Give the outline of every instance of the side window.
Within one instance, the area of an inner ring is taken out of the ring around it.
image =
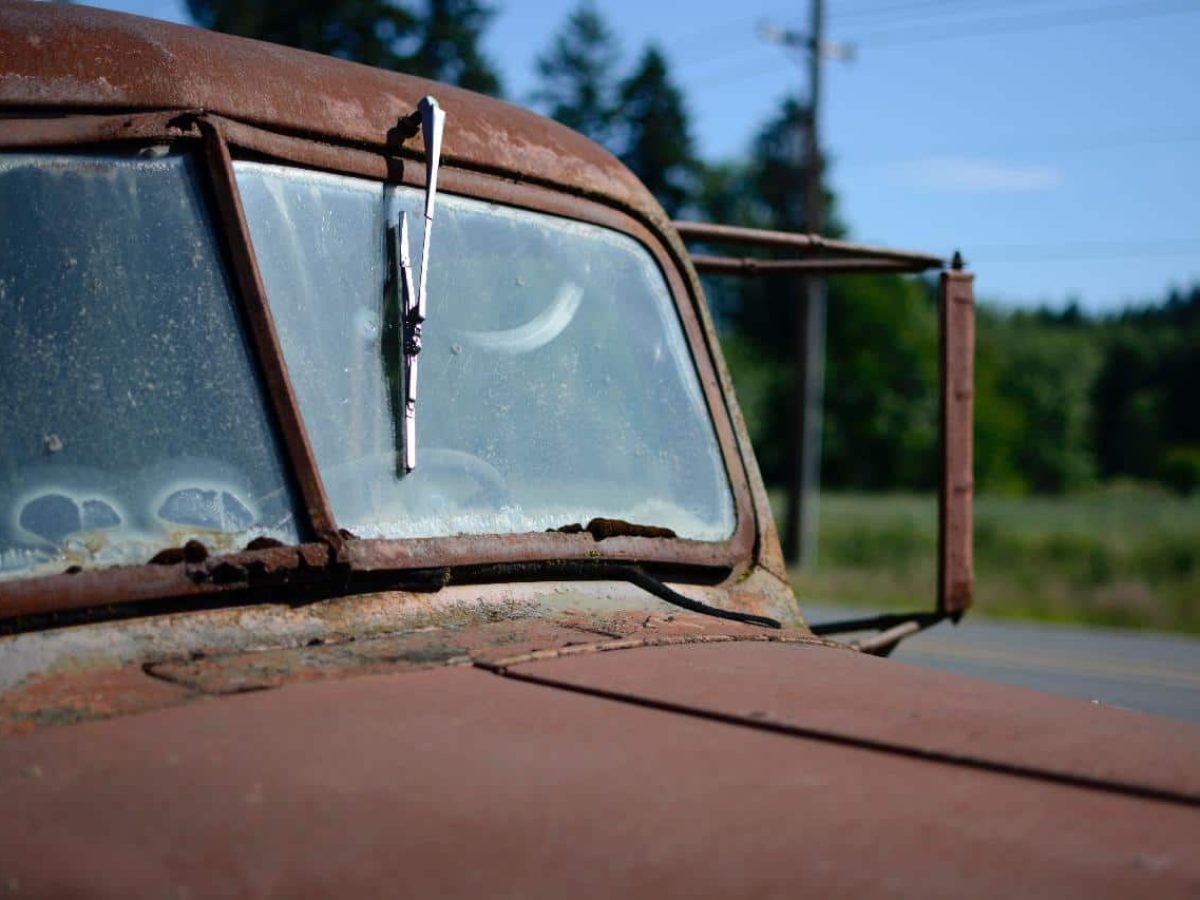
[[[292,544],[300,538],[281,453],[269,423],[251,352],[240,324],[198,178],[199,167],[190,157],[154,150],[143,156],[9,153],[0,156],[0,373],[0,578],[59,571],[66,567],[143,563],[161,549],[196,538],[217,551],[239,549],[253,537],[267,535]]]

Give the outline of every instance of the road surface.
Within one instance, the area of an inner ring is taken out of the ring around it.
[[[1200,723],[1200,639],[1166,634],[1034,623],[988,620],[970,614],[957,626],[946,622],[901,643],[892,658],[972,676]],[[842,607],[801,603],[812,623],[845,619],[870,612]]]

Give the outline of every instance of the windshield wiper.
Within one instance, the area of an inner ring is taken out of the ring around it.
[[[398,269],[393,278],[400,291],[401,313],[400,339],[403,362],[403,415],[402,438],[404,472],[411,472],[416,466],[416,406],[422,326],[426,318],[428,270],[433,220],[436,206],[437,188],[445,115],[434,98],[428,95],[419,102],[417,114],[426,149],[426,173],[424,219],[419,286],[414,290],[407,212],[400,213],[399,227],[391,226],[389,230],[393,245],[391,257]]]

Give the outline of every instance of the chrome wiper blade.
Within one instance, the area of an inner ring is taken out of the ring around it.
[[[433,220],[436,207],[437,187],[445,115],[434,98],[428,96],[419,101],[418,112],[426,148],[425,220],[422,245],[419,287],[414,290],[407,213],[401,213],[399,228],[391,231],[397,244],[392,255],[398,265],[397,280],[400,288],[402,317],[401,328],[401,343],[404,377],[403,432],[403,464],[405,473],[410,472],[416,467],[416,404],[422,329],[427,310],[427,284]]]
[[[405,473],[410,472],[416,467],[416,401],[423,316],[418,318],[420,306],[414,290],[411,258],[409,248],[409,230],[407,213],[402,212],[398,232],[392,231],[398,237],[394,255],[399,262],[399,279],[402,316],[400,334],[404,376],[403,425],[403,464]]]

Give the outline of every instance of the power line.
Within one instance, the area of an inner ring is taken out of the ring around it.
[[[987,28],[948,27],[932,31],[925,26],[864,33],[856,42],[862,46],[882,47],[1037,31],[1114,21],[1124,21],[1173,15],[1200,13],[1200,6],[1193,2],[1152,6],[1142,3],[1072,11],[1064,15],[1064,11],[969,23],[973,25],[989,25]]]
[[[865,35],[854,43],[861,46],[886,47],[1046,30],[1082,25],[1176,15],[1200,13],[1200,5],[1193,3],[1175,5],[1151,7],[1147,4],[1115,6],[1091,11],[1092,15],[1086,15],[1087,11],[1076,12],[1067,17],[1057,14],[1053,17],[1045,15],[1003,20],[991,23],[994,27],[983,30],[973,30],[960,27],[931,31],[927,28],[895,30]],[[778,63],[753,67],[723,70],[730,73],[727,77],[720,71],[708,73],[704,83],[690,89],[722,88],[778,71]]]
[[[1046,5],[1040,0],[914,0],[914,2],[890,3],[864,7],[853,7],[849,9],[833,12],[831,18],[840,23],[845,20],[885,18],[894,20],[907,18],[914,19],[927,18],[934,15],[956,16],[962,14],[973,15],[993,9],[1010,9],[1015,5]]]
[[[1200,132],[1148,132],[1141,130],[1128,130],[1090,137],[1083,141],[1073,140],[1036,146],[1006,145],[996,145],[966,149],[947,150],[940,148],[927,154],[921,151],[916,151],[906,157],[847,157],[835,158],[838,166],[853,167],[867,167],[909,164],[935,152],[938,157],[992,155],[999,154],[1032,155],[1084,152],[1149,145],[1168,146],[1180,144],[1200,142]]]
[[[1191,2],[1180,3],[1174,0],[1164,3],[1153,0],[1100,7],[1069,8],[1075,0],[1066,0],[1067,5],[1049,11],[1037,0],[1008,0],[1002,3],[990,0],[915,0],[907,3],[884,5],[849,11],[842,16],[866,18],[865,13],[918,8],[908,18],[917,20],[935,15],[959,17],[961,21],[948,24],[931,33],[928,25],[900,27],[866,32],[854,44],[880,47],[1034,31],[1068,26],[1200,12],[1200,7]],[[683,55],[676,53],[676,72],[710,65],[715,61],[747,55],[761,48],[749,30],[742,33],[741,28],[760,19],[748,16],[717,23],[686,35],[673,37],[672,44],[688,48]],[[1019,10],[1012,10],[1016,15],[962,21],[961,15],[974,16],[1010,8],[1014,3],[1021,6],[1039,5],[1044,8],[1032,15]],[[770,70],[757,67],[742,77],[752,77]],[[943,14],[938,12],[940,7],[948,7]],[[978,25],[989,26],[982,29],[970,27]],[[851,22],[849,27],[860,27]],[[715,51],[707,49],[719,46]]]
[[[1112,240],[1030,244],[980,245],[969,249],[968,257],[973,261],[1024,263],[1084,260],[1164,257],[1188,257],[1200,254],[1200,238],[1184,237],[1152,240]]]

